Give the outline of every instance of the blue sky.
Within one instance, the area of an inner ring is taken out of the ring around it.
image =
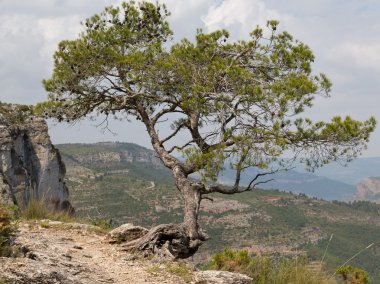
[[[380,121],[380,22],[378,18],[380,11],[380,1],[374,0],[287,0],[164,0],[172,13],[170,20],[176,39],[193,36],[197,27],[209,31],[222,28],[229,29],[233,38],[245,38],[257,24],[264,25],[267,19],[276,19],[281,22],[280,27],[309,45],[316,55],[314,71],[326,73],[334,84],[332,97],[328,99],[317,99],[309,114],[314,119],[328,120],[335,115],[348,115],[361,120],[373,115]],[[59,41],[65,39],[74,39],[81,29],[79,22],[89,16],[102,10],[104,6],[122,2],[107,0],[0,0],[0,101],[30,104],[46,99],[46,94],[41,85],[41,80],[50,76],[52,68],[52,56]],[[142,125],[135,123],[112,123],[111,128],[117,136],[94,127],[94,122],[85,121],[74,126],[51,124],[50,133],[54,143],[108,141],[112,140],[133,142],[149,147],[149,140]],[[377,129],[364,156],[380,156],[380,129]]]

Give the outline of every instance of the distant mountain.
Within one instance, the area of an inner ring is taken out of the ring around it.
[[[318,169],[314,173],[307,172],[302,164],[296,164],[296,169],[291,171],[279,173],[273,176],[274,180],[269,183],[260,185],[260,187],[266,189],[271,188],[307,194],[308,196],[312,196],[329,200],[351,200],[356,199],[380,202],[380,189],[378,183],[374,183],[372,177],[380,177],[380,157],[371,157],[369,158],[358,158],[346,165],[343,165],[335,162]],[[224,183],[232,183],[233,173],[226,171],[221,178],[220,181]],[[243,184],[247,184],[249,179],[253,177],[258,172],[250,169],[243,178]],[[366,186],[370,188],[363,193]]]
[[[380,176],[380,157],[371,157],[369,158],[358,158],[344,166],[337,163],[332,163],[325,166],[315,171],[315,175],[322,176],[349,184],[354,185],[358,184],[361,180],[367,177]],[[297,166],[297,171],[301,172],[305,172],[301,164]]]
[[[171,172],[165,168],[157,157],[154,151],[132,143],[104,142],[91,144],[64,144],[59,146],[63,153],[75,160],[82,165],[88,166],[95,169],[108,169],[108,171],[118,170],[121,166],[129,167],[130,175],[145,176],[146,180],[152,180],[156,176],[166,182],[171,182]],[[355,186],[336,180],[327,177],[317,176],[316,174],[307,172],[301,172],[297,170],[285,171],[264,178],[272,178],[275,180],[265,184],[261,184],[259,188],[268,189],[276,189],[298,193],[302,193],[312,197],[321,198],[327,200],[350,200],[354,199],[356,190]],[[224,170],[220,176],[219,181],[224,184],[233,184],[234,180],[234,172],[230,170]],[[257,173],[257,169],[249,169],[242,175],[241,185],[246,186]],[[331,171],[336,170],[341,177],[349,175],[349,168],[341,167],[330,165]],[[148,170],[151,166],[154,168]]]
[[[355,186],[349,184],[323,177],[310,173],[303,173],[293,170],[281,172],[268,176],[262,177],[261,180],[274,179],[274,180],[264,184],[260,184],[259,187],[263,189],[277,189],[285,191],[290,191],[296,193],[302,193],[312,197],[321,198],[327,200],[353,200],[356,190]],[[241,184],[246,186],[256,176],[257,172],[255,169],[249,169],[243,175]],[[225,184],[233,184],[234,172],[227,170],[221,174],[219,181]]]
[[[364,200],[376,202],[380,202],[380,177],[368,177],[364,179],[357,185],[357,190],[355,198],[358,200]]]

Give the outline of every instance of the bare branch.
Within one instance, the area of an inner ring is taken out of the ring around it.
[[[274,170],[269,172],[262,173],[258,173],[251,181],[246,188],[246,191],[250,190],[252,188],[250,187],[254,188],[257,184],[253,183],[259,178],[263,176],[264,176],[276,173],[280,171],[280,169],[276,169],[278,170]],[[262,181],[261,183],[263,183]],[[253,187],[252,186],[253,185]]]
[[[174,146],[170,149],[166,151],[169,153],[171,153],[176,150],[178,150],[179,151],[184,149],[190,145],[194,143],[196,143],[192,140],[190,141],[189,141],[185,144],[182,146]]]
[[[181,123],[174,131],[173,133],[168,136],[164,139],[160,141],[160,144],[163,145],[163,144],[171,139],[178,134],[178,133],[185,125],[185,123]]]
[[[240,188],[239,186],[240,180],[240,174],[242,169],[238,169],[237,171],[236,178],[234,186],[227,186],[215,185],[210,187],[206,187],[206,185],[202,190],[202,194],[219,193],[229,195],[250,191],[260,184],[264,184],[274,180],[274,178],[263,181],[255,182],[259,178],[263,176],[274,174],[285,169],[279,169],[273,170],[269,172],[259,173],[251,180],[248,186],[244,188]]]
[[[164,115],[168,113],[173,113],[176,108],[177,108],[178,104],[173,104],[168,108],[164,108],[155,115],[152,119],[152,124],[155,125],[160,118]]]
[[[276,179],[273,178],[268,180],[258,182],[253,184],[251,188],[250,186],[249,190],[248,188],[247,191],[252,189],[255,188],[256,188],[256,186],[260,184],[264,184],[274,180]]]

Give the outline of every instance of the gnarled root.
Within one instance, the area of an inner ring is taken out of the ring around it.
[[[204,241],[209,238],[203,234],[197,239],[192,239],[190,238],[184,225],[180,224],[163,224],[153,228],[146,234],[140,238],[126,243],[123,247],[125,251],[141,253],[146,257],[155,255],[160,258],[169,259],[187,258],[193,255]]]

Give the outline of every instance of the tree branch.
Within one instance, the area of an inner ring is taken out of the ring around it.
[[[168,113],[172,113],[177,108],[178,104],[171,104],[173,105],[168,108],[165,108],[160,111],[152,118],[152,122],[153,126],[155,125],[160,118],[164,115]]]
[[[169,153],[171,153],[175,150],[182,150],[193,143],[195,142],[192,140],[190,141],[189,141],[182,146],[174,146],[170,149],[166,151]]]
[[[250,191],[260,184],[264,184],[274,180],[275,179],[264,180],[266,181],[255,182],[258,178],[264,176],[276,173],[280,171],[280,169],[276,169],[278,170],[273,170],[269,172],[261,173],[257,174],[250,182],[248,186],[242,189],[239,186],[240,178],[240,174],[237,174],[237,177],[234,186],[230,187],[226,186],[216,185],[210,187],[206,187],[206,185],[202,190],[202,194],[219,193],[229,195]]]
[[[181,123],[174,131],[173,133],[168,136],[164,139],[160,141],[161,146],[162,145],[166,142],[173,138],[173,137],[177,135],[177,134],[185,125],[185,123]]]

